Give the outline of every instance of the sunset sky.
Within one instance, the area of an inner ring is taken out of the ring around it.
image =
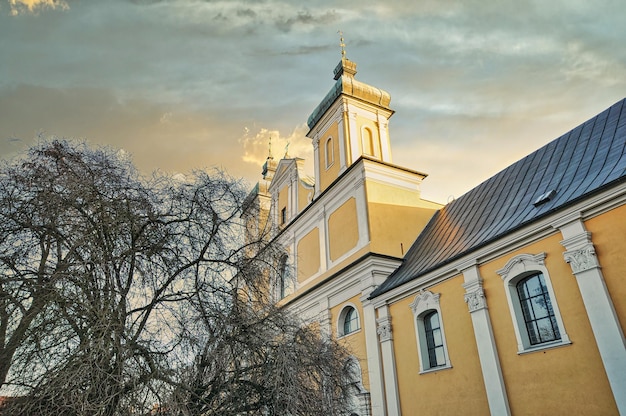
[[[289,141],[289,155],[312,159],[312,145],[306,137],[306,119],[333,85],[332,72],[341,57],[338,30],[344,33],[348,58],[358,63],[356,79],[389,91],[395,115],[389,120],[394,163],[430,174],[421,187],[425,198],[441,202],[460,195],[513,162],[569,130],[626,96],[626,2],[622,0],[470,0],[380,1],[358,0],[331,1],[89,0],[0,0],[0,157],[8,158],[37,142],[37,137],[68,137],[125,149],[142,171],[184,172],[217,166],[252,183],[259,179],[271,134],[274,154],[280,156]]]

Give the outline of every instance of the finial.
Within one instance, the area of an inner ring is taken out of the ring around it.
[[[290,144],[290,142],[287,142],[286,146],[285,147],[285,154],[283,158],[286,159],[290,158],[289,157],[288,153],[288,149]]]
[[[272,152],[272,138],[270,134],[269,140],[269,144],[268,159],[273,159]]]
[[[344,40],[343,36],[343,32],[340,30],[339,29],[337,33],[340,35],[340,45],[341,49],[342,59],[346,58],[346,53]]]

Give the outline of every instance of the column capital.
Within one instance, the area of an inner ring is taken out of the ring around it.
[[[588,242],[584,247],[578,249],[566,251],[563,255],[566,262],[570,264],[573,273],[576,274],[592,269],[600,267],[599,263],[595,254],[595,249],[592,243]]]
[[[480,310],[487,309],[487,305],[486,301],[482,287],[478,287],[472,291],[468,292],[464,295],[464,299],[468,306],[470,313]]]
[[[390,341],[394,338],[392,338],[391,317],[389,316],[384,316],[376,320],[377,327],[376,331],[380,338],[380,342]]]

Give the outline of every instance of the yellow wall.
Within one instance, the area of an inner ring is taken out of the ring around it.
[[[298,259],[297,260],[297,276],[298,282],[302,282],[319,271],[320,265],[319,228],[315,228],[298,241],[297,246]]]
[[[365,331],[363,327],[363,311],[362,306],[359,300],[359,296],[355,296],[347,301],[335,307],[330,309],[331,317],[331,333],[335,338],[339,332],[337,327],[339,315],[344,306],[350,304],[354,306],[358,312],[359,318],[360,330],[347,335],[340,338],[341,343],[348,348],[351,353],[358,358],[362,370],[363,384],[366,389],[369,389],[369,383],[367,359],[365,340]]]
[[[626,206],[622,206],[612,210],[605,214],[587,221],[584,226],[592,233],[592,239],[605,281],[623,331],[626,333],[626,284],[624,284],[626,277],[626,238]]]
[[[407,415],[452,415],[456,414],[481,416],[490,414],[483,384],[470,314],[464,300],[463,277],[457,277],[428,289],[434,293],[441,293],[440,301],[441,317],[447,343],[447,347],[452,368],[420,374],[418,352],[413,313],[409,305],[414,301],[415,295],[410,296],[390,306],[394,342],[394,352],[396,357],[398,381],[402,414]]]
[[[576,281],[569,266],[563,259],[564,248],[559,243],[562,237],[558,232],[550,237],[508,254],[479,268],[484,281],[484,287],[510,405],[513,414],[572,414],[611,415],[617,412]],[[518,254],[536,254],[546,252],[545,266],[548,271],[567,334],[573,343],[570,345],[517,355],[517,343],[503,283],[496,271],[502,268],[508,260]]]
[[[298,186],[298,212],[301,212],[309,203],[312,199],[314,190],[313,187],[308,187],[304,185],[300,182]]]
[[[328,222],[329,255],[331,260],[335,261],[350,250],[355,247],[358,241],[358,237],[359,233],[357,220],[356,203],[355,198],[350,198],[329,216]]]
[[[338,123],[334,122],[324,133],[320,135],[320,140],[318,150],[319,153],[320,191],[324,191],[332,182],[338,178],[339,174],[340,164],[339,141]],[[325,148],[327,137],[333,137],[334,157],[334,162],[331,166],[327,168],[325,156]]]
[[[413,243],[418,235],[441,205],[421,200],[419,192],[395,188],[368,180],[366,187],[368,202],[368,216],[371,244],[373,252],[395,256],[402,257]]]
[[[575,278],[570,267],[563,259],[564,248],[560,245],[561,235],[556,232],[551,236],[479,266],[491,321],[511,410],[513,415],[616,415],[617,411]],[[445,415],[449,414],[484,415],[489,413],[470,314],[464,300],[463,276],[459,275],[428,288],[432,293],[441,293],[440,304],[445,335],[452,368],[420,374],[415,329],[410,303],[415,299],[415,295],[408,296],[390,305],[394,338],[394,347],[400,399],[403,414]],[[516,337],[502,279],[497,273],[511,258],[519,254],[537,254],[546,252],[545,265],[548,271],[567,334],[573,344],[518,355]],[[626,226],[617,220],[626,214],[626,209],[620,208],[608,216],[593,219],[587,224],[599,252],[604,253],[600,260],[605,260],[607,265],[602,264],[609,289],[622,301],[626,295],[617,281],[626,273],[619,260],[625,244],[621,236],[626,235]],[[619,313],[623,313],[623,306],[620,302]],[[610,247],[617,244],[615,253]]]

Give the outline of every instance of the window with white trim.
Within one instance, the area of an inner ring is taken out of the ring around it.
[[[419,369],[420,373],[434,371],[451,367],[445,339],[445,335],[439,302],[439,294],[434,294],[429,291],[421,291],[410,306],[413,311],[418,350],[419,362]]]
[[[359,330],[360,328],[360,322],[358,313],[356,308],[351,305],[346,305],[340,313],[338,323],[338,334],[340,337],[343,336],[348,335]]]
[[[535,255],[523,254],[514,257],[508,261],[504,268],[496,272],[502,277],[509,306],[518,346],[518,353],[522,353],[571,343],[565,330],[547,268],[544,263],[545,253]]]

